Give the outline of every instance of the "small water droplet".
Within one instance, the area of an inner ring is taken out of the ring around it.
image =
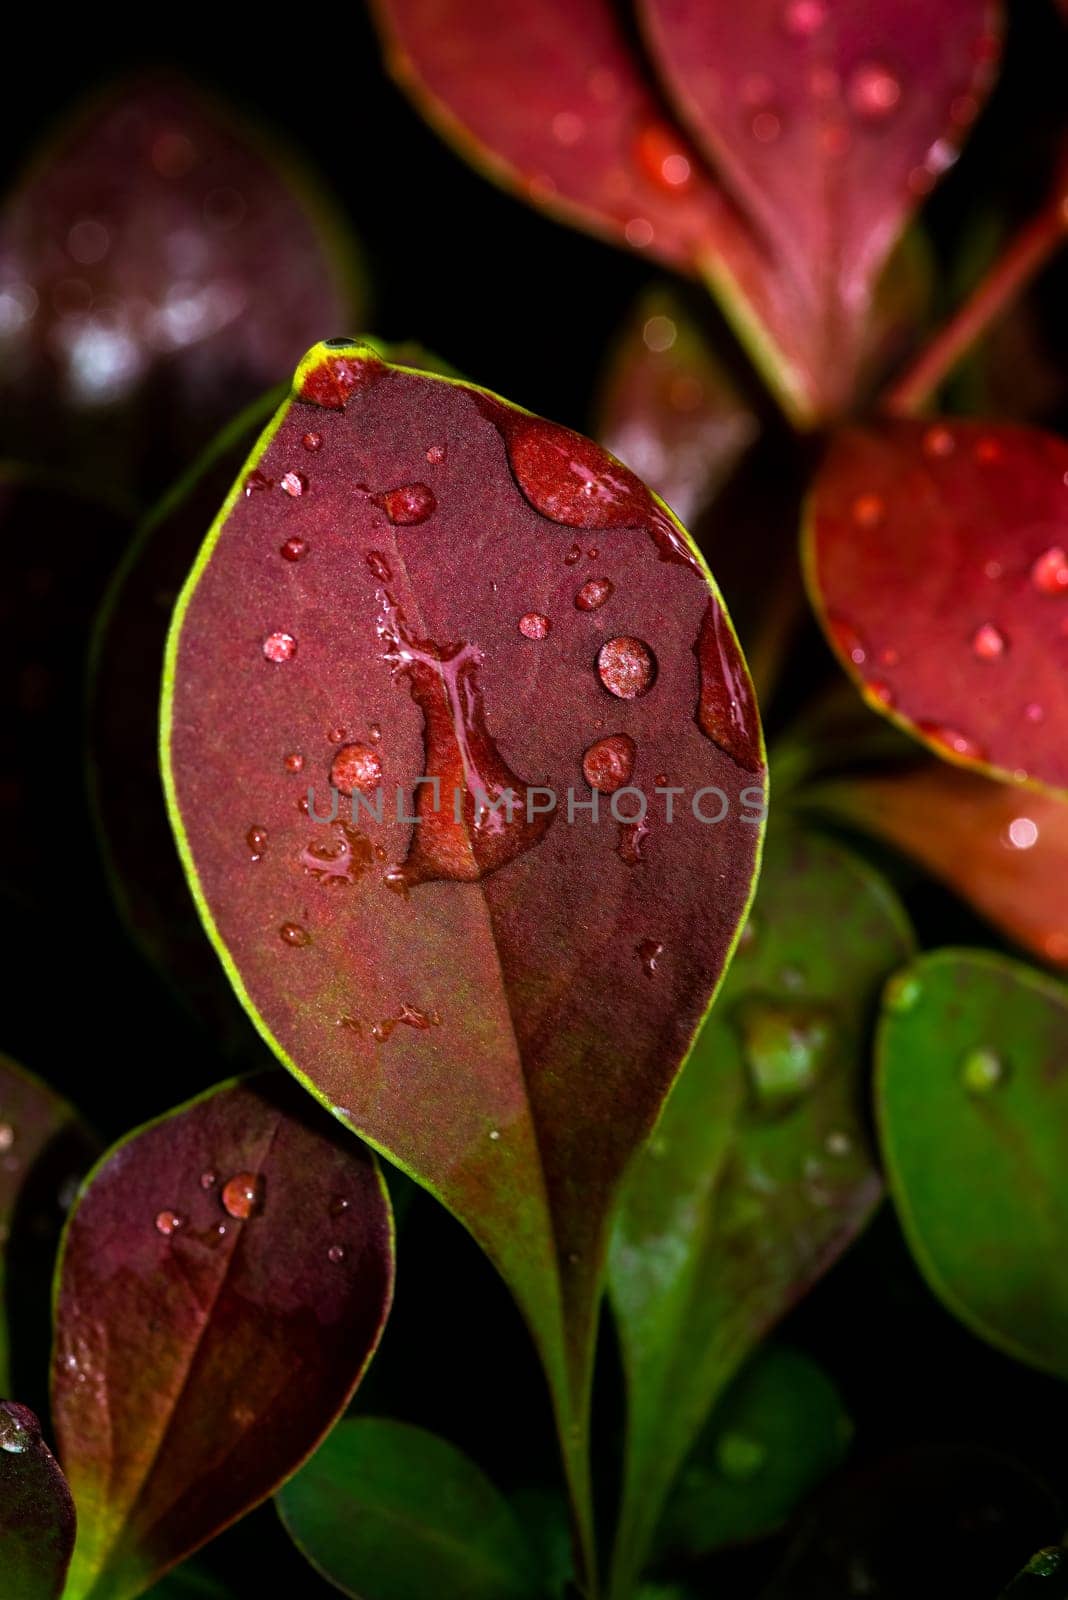
[[[180,1215],[172,1210],[162,1210],[156,1215],[154,1223],[156,1230],[165,1237],[169,1237],[181,1228],[183,1221]]]
[[[649,938],[645,938],[639,942],[636,949],[646,975],[650,977],[654,976],[657,970],[659,960],[665,947],[662,942]]]
[[[501,1136],[499,1130],[495,1129],[489,1131],[489,1139],[495,1142],[499,1141]]]
[[[358,791],[365,794],[371,794],[380,786],[382,778],[382,764],[378,753],[368,745],[354,743],[344,745],[338,750],[331,765],[330,774],[331,785],[342,793],[349,796]]]
[[[447,453],[447,446],[443,443],[439,443],[428,448],[426,452],[426,459],[429,464],[440,464],[445,461]]]
[[[827,1136],[824,1143],[824,1147],[828,1154],[836,1157],[843,1158],[851,1153],[853,1146],[849,1135],[839,1131],[832,1131]]]
[[[828,618],[828,629],[834,643],[842,655],[855,665],[860,666],[867,660],[868,652],[867,647],[854,626],[843,619],[832,616]]]
[[[733,1019],[739,1033],[755,1099],[761,1110],[778,1113],[791,1109],[810,1091],[819,1079],[833,1047],[833,1030],[830,1016],[827,1011],[797,1002],[783,1002],[760,998],[750,998],[737,1007]]]
[[[914,1008],[922,995],[922,985],[920,980],[914,973],[902,972],[894,975],[887,983],[884,994],[884,1002],[887,1008],[896,1013],[906,1013]]]
[[[588,612],[599,609],[611,596],[615,587],[609,579],[603,577],[588,580],[580,589],[575,597],[575,607]]]
[[[330,1216],[335,1219],[345,1214],[350,1208],[350,1202],[348,1198],[343,1196],[336,1196],[331,1202],[329,1209]]]
[[[297,471],[288,471],[282,476],[279,486],[286,494],[294,498],[299,498],[305,493],[308,487],[308,480],[305,475]]]
[[[246,498],[258,491],[267,490],[273,487],[273,481],[257,469],[247,475],[244,482],[244,491]]]
[[[265,1190],[265,1181],[261,1174],[245,1171],[235,1175],[228,1180],[221,1191],[221,1201],[228,1214],[235,1219],[244,1220],[262,1212]]]
[[[538,641],[545,639],[549,633],[551,625],[550,620],[546,615],[538,613],[526,613],[519,619],[518,628],[520,633],[529,640]]]
[[[617,852],[621,858],[627,865],[632,867],[640,865],[644,859],[645,842],[651,830],[649,822],[643,817],[632,822],[620,824]]]
[[[961,1065],[960,1080],[969,1094],[982,1096],[989,1093],[1004,1081],[1007,1070],[1002,1059],[990,1048],[977,1048],[966,1055]]]
[[[867,695],[878,703],[889,708],[894,705],[895,697],[892,687],[883,680],[873,679],[864,684]]]
[[[647,319],[643,326],[642,334],[643,344],[653,353],[663,353],[672,348],[677,339],[677,326],[673,320],[662,314],[658,314]]]
[[[437,504],[435,495],[427,485],[417,482],[391,489],[375,497],[375,501],[384,511],[392,524],[402,526],[413,526],[425,522],[435,511]]]
[[[956,442],[952,433],[948,428],[942,425],[935,425],[927,429],[923,437],[922,446],[925,454],[934,459],[943,459],[953,454],[956,447]]]
[[[768,1451],[765,1445],[748,1435],[739,1432],[729,1431],[722,1434],[716,1442],[716,1463],[722,1474],[733,1481],[744,1482],[754,1477],[766,1463]]]
[[[268,842],[268,833],[266,829],[260,826],[251,826],[246,835],[246,842],[251,853],[251,859],[256,862],[262,857]]]
[[[652,120],[644,123],[639,130],[634,143],[635,161],[643,175],[658,188],[677,194],[684,193],[690,188],[692,180],[692,163],[680,144],[678,135],[670,125],[660,120]]]
[[[267,660],[277,664],[287,662],[293,659],[297,652],[297,641],[290,633],[279,631],[269,635],[264,639],[262,647],[263,655]]]
[[[284,759],[284,765],[287,771],[292,774],[298,774],[303,771],[304,765],[304,758],[302,754],[294,752],[287,755]]]
[[[1049,548],[1036,558],[1031,569],[1031,579],[1034,586],[1041,593],[1047,595],[1060,595],[1068,593],[1068,554],[1063,547],[1058,545]]]
[[[918,730],[933,742],[950,752],[966,759],[981,760],[983,754],[981,746],[968,736],[953,728],[937,723],[923,721],[917,723]]]
[[[636,747],[634,742],[627,734],[617,733],[598,740],[586,750],[583,759],[583,773],[590,787],[606,793],[611,793],[630,782],[633,773],[636,755]]]
[[[565,557],[565,564],[569,565],[575,565],[581,559],[582,552],[581,546],[577,543],[573,543]]]
[[[327,1253],[329,1261],[334,1264],[339,1263],[345,1259],[346,1252],[343,1246],[339,1244],[335,1244],[330,1247]]]
[[[326,737],[328,742],[334,744],[341,744],[345,739],[346,735],[346,731],[344,727],[340,725],[335,725],[327,730]]]
[[[286,561],[295,562],[303,558],[308,552],[310,547],[307,541],[299,537],[294,536],[286,540],[280,548],[280,554]]]
[[[322,442],[322,437],[319,433],[313,432],[308,432],[303,435],[302,441],[304,448],[310,452],[316,452],[321,448]]]
[[[863,63],[855,70],[850,79],[848,87],[849,104],[857,115],[869,121],[880,121],[891,114],[901,101],[902,90],[900,80],[888,69],[879,63]]]
[[[217,1174],[211,1170],[205,1170],[200,1176],[199,1182],[202,1190],[209,1191],[217,1184]]]
[[[989,661],[1000,659],[1006,651],[1007,643],[1005,636],[997,627],[990,623],[984,623],[977,629],[972,638],[972,650],[979,659]]]
[[[601,646],[597,658],[597,671],[603,685],[612,695],[625,700],[631,700],[646,694],[654,683],[657,669],[654,654],[642,640],[629,636],[621,636],[609,640]]]
[[[1033,848],[1038,841],[1040,829],[1033,819],[1026,816],[1021,816],[1011,820],[1006,830],[1006,838],[1010,847],[1020,850],[1027,850]]]
[[[309,933],[301,925],[291,922],[286,922],[281,925],[278,931],[283,942],[294,947],[306,947],[311,942]]]

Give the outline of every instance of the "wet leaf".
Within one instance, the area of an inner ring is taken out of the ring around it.
[[[343,1593],[366,1600],[512,1600],[535,1600],[543,1592],[532,1552],[507,1501],[472,1461],[449,1443],[417,1427],[385,1419],[359,1418],[339,1423],[305,1467],[280,1493],[277,1503],[286,1528],[309,1562]]]
[[[158,492],[239,408],[286,375],[307,345],[327,327],[344,328],[361,302],[351,244],[302,174],[223,108],[177,78],[150,76],[120,82],[85,105],[38,156],[0,214],[1,412],[10,450],[49,466],[81,474],[118,498]]]
[[[786,1522],[806,1495],[842,1461],[853,1430],[841,1398],[827,1374],[812,1359],[786,1346],[772,1345],[758,1352],[733,1382],[714,1411],[683,1468],[666,1507],[658,1541],[662,1552],[696,1559],[724,1545],[768,1536]]]
[[[756,902],[733,966],[649,1146],[635,1164],[612,1246],[610,1281],[627,1379],[629,1426],[617,1585],[639,1569],[667,1492],[717,1396],[761,1337],[831,1264],[865,1223],[880,1194],[865,1116],[868,1029],[880,985],[911,948],[908,930],[894,898],[878,878],[837,846],[812,836],[770,835]]]
[[[1068,805],[1053,796],[1000,783],[937,762],[921,767],[818,784],[799,797],[799,803],[816,808],[891,842],[944,882],[998,928],[1044,962],[1068,967]]]
[[[114,1148],[92,1174],[68,1227],[57,1280],[53,1407],[59,1450],[80,1512],[79,1535],[65,1600],[127,1600],[275,1490],[304,1460],[345,1407],[379,1338],[392,1287],[392,1227],[384,1189],[372,1158],[353,1140],[344,1138],[289,1081],[271,1074],[218,1088],[138,1131]]]
[[[839,437],[817,481],[805,523],[805,554],[810,591],[832,643],[869,703],[949,761],[1062,790],[1068,788],[1068,552],[1068,443],[1036,430],[1005,425],[901,421],[847,431]]]
[[[732,947],[754,874],[763,768],[759,726],[744,664],[708,576],[681,529],[628,471],[593,444],[466,385],[391,367],[366,348],[318,346],[298,371],[294,395],[231,493],[179,603],[169,646],[162,736],[169,796],[183,854],[212,939],[253,1019],[281,1058],[338,1115],[435,1193],[463,1220],[506,1277],[539,1339],[562,1408],[583,1410],[607,1219],[623,1166],[654,1120]],[[613,820],[609,793],[627,775],[651,797],[647,832]],[[704,824],[680,800],[671,826],[652,787],[662,775],[686,795],[718,785],[729,802],[704,797]],[[563,1277],[571,1390],[566,1400],[557,1283]],[[566,801],[589,802],[597,781],[599,822]],[[329,818],[331,777],[345,796],[332,823]],[[312,430],[323,442],[311,455],[301,441]]]
[[[75,1509],[66,1480],[41,1436],[39,1423],[33,1412],[16,1402],[0,1401],[0,1562],[5,1600],[60,1600],[75,1538]]]
[[[660,285],[642,295],[622,329],[603,378],[595,431],[599,440],[661,496],[687,526],[711,502],[757,434],[759,422],[735,385],[684,298],[674,290]]]
[[[981,951],[949,950],[927,954],[896,978],[888,991],[880,1028],[878,1105],[880,1134],[890,1189],[914,1257],[932,1289],[972,1331],[1016,1357],[1063,1377],[1068,1376],[1068,1282],[1058,1243],[1068,1210],[1063,1181],[1068,1138],[1064,1108],[1068,1054],[1068,997],[1062,987],[1015,962]]]

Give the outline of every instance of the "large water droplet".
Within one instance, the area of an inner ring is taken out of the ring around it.
[[[548,636],[551,625],[550,620],[546,615],[538,613],[527,613],[521,617],[518,624],[519,632],[528,639],[535,641],[543,640]]]
[[[580,589],[575,597],[575,606],[580,610],[590,612],[598,609],[607,602],[613,592],[614,586],[608,578],[595,578],[587,581]]]
[[[300,399],[329,410],[343,410],[354,393],[369,388],[385,374],[385,367],[380,358],[367,346],[349,356],[329,355],[317,361],[301,376]],[[343,341],[341,348],[348,345],[350,341]]]
[[[961,1064],[960,1074],[961,1082],[970,1094],[981,1096],[990,1093],[1006,1079],[1006,1067],[1000,1056],[990,1048],[980,1047],[968,1053]]]
[[[620,636],[604,642],[597,654],[597,669],[601,682],[610,693],[623,700],[632,700],[647,693],[655,681],[657,669],[655,658],[649,646],[641,640],[631,636]]]
[[[447,446],[443,443],[439,443],[429,447],[426,452],[426,459],[428,463],[436,465],[444,462],[447,454]]]
[[[228,1180],[221,1191],[222,1204],[231,1217],[241,1220],[249,1218],[262,1212],[265,1193],[265,1181],[262,1174],[245,1171],[235,1175]]]
[[[305,493],[308,487],[308,481],[305,475],[296,471],[287,471],[280,480],[280,487],[285,493],[294,498],[299,498]]]
[[[826,1010],[798,1002],[787,1002],[751,997],[736,1008],[732,1019],[739,1032],[755,1099],[761,1109],[775,1114],[791,1109],[815,1086],[827,1064],[833,1050],[834,1034],[832,1019]]]
[[[628,784],[633,774],[636,755],[635,742],[626,734],[618,733],[600,739],[586,750],[583,759],[583,773],[590,787],[609,794]]]
[[[344,794],[350,796],[357,791],[370,795],[380,786],[382,778],[382,763],[379,754],[369,745],[358,743],[344,744],[336,753],[330,768],[330,784]]]
[[[310,944],[311,940],[309,933],[301,925],[291,922],[285,922],[279,928],[279,934],[284,943],[293,947],[304,947]]]
[[[436,497],[427,485],[417,482],[393,488],[375,497],[375,503],[384,509],[391,523],[402,526],[418,525],[426,521],[436,509]]]
[[[40,1436],[40,1428],[37,1418],[29,1408],[12,1401],[0,1402],[0,1449],[11,1454],[23,1454]]]
[[[278,631],[269,635],[264,639],[262,647],[263,654],[266,659],[274,663],[283,663],[292,660],[297,652],[297,641],[290,633],[282,631]]]

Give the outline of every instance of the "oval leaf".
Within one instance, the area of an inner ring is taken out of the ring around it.
[[[1068,1153],[1065,1062],[1068,1057],[1068,997],[1063,988],[1006,959],[980,952],[950,950],[931,953],[895,979],[888,992],[879,1039],[879,1128],[890,1188],[915,1259],[934,1292],[972,1330],[1011,1355],[1068,1378],[1068,1283],[1061,1246],[1068,1215],[1063,1176]]]
[[[884,978],[909,950],[909,933],[894,899],[879,879],[835,845],[810,836],[771,834],[752,916],[734,964],[654,1135],[629,1179],[610,1258],[610,1287],[622,1346],[628,1397],[628,1439],[617,1580],[620,1594],[642,1561],[665,1495],[717,1395],[754,1345],[837,1257],[866,1221],[881,1192],[866,1131],[864,1083],[869,1019]]]
[[[804,331],[810,368],[845,400],[861,356],[879,275],[910,214],[955,158],[957,145],[978,112],[998,54],[997,7],[985,0],[868,0],[864,5],[840,6],[821,0],[757,0],[745,5],[707,5],[698,0],[640,0],[639,12],[662,78],[683,116],[769,246],[795,297],[795,319]]]
[[[832,644],[871,705],[950,761],[1065,791],[1068,780],[1068,444],[1033,429],[973,423],[900,421],[847,431],[838,438],[818,478],[805,518],[805,558],[810,592]]]
[[[0,407],[10,448],[32,460],[83,473],[114,495],[161,487],[236,410],[286,374],[323,325],[344,326],[358,299],[352,248],[302,177],[282,163],[226,110],[177,78],[149,77],[120,83],[85,106],[32,166],[0,215],[0,292],[4,305]]]
[[[762,738],[745,667],[707,572],[680,527],[630,472],[590,442],[466,385],[389,366],[365,346],[315,348],[298,371],[293,399],[266,433],[205,544],[176,613],[167,656],[162,743],[169,797],[183,855],[212,938],[254,1020],[278,1054],[326,1104],[433,1191],[461,1218],[505,1274],[560,1379],[557,1264],[565,1283],[575,1404],[583,1405],[607,1215],[626,1159],[649,1130],[729,955],[750,894],[760,829],[738,800],[762,798]],[[602,791],[597,814],[567,809],[628,776],[647,793],[662,775],[686,795],[715,784],[729,797],[722,824],[707,826],[680,800],[672,826],[651,807],[647,830],[615,821]],[[345,793],[334,823],[329,818],[331,780]]]
[[[386,1419],[360,1418],[339,1423],[310,1461],[278,1495],[279,1510],[288,1532],[313,1566],[344,1593],[365,1600],[509,1600],[536,1600],[542,1591],[531,1550],[508,1503],[474,1463],[452,1445],[419,1428]]]
[[[392,1290],[392,1227],[385,1191],[372,1157],[334,1128],[293,1085],[272,1075],[221,1087],[139,1131],[113,1149],[91,1176],[67,1231],[57,1281],[53,1408],[60,1453],[79,1507],[80,1527],[67,1599],[126,1600],[264,1498],[298,1467],[344,1408],[378,1342]]]
[[[803,793],[798,800],[886,839],[945,882],[984,917],[1043,961],[1068,967],[1068,805],[1054,797],[999,783],[936,762],[920,768],[822,783]]]
[[[3,1576],[5,1600],[57,1600],[62,1592],[75,1538],[75,1510],[69,1487],[56,1461],[42,1439],[37,1418],[26,1406],[3,1400],[0,1404],[0,1570]]]

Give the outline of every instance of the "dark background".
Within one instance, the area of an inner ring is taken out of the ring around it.
[[[636,294],[656,276],[651,265],[544,219],[469,171],[427,128],[383,74],[374,33],[361,10],[307,5],[246,16],[161,8],[155,36],[128,18],[22,17],[23,38],[7,55],[0,109],[2,178],[14,179],[39,138],[82,96],[132,68],[175,66],[290,142],[336,195],[363,243],[374,305],[368,332],[421,342],[478,382],[570,425],[589,428],[595,384],[611,339]],[[698,1590],[733,1600],[764,1592],[795,1538],[794,1575],[778,1578],[778,1600],[833,1600],[850,1595],[992,1599],[1035,1547],[1061,1538],[1068,1485],[1068,1395],[1062,1385],[1027,1371],[968,1336],[934,1301],[912,1266],[892,1216],[886,1209],[850,1255],[789,1319],[782,1333],[824,1361],[841,1386],[858,1431],[849,1466],[786,1537],[714,1562]],[[62,904],[6,903],[6,1048],[89,1110],[108,1140],[243,1064],[244,1045],[227,1061],[125,940],[98,869],[76,785],[43,789],[40,827],[54,830],[58,850],[75,843]],[[506,1296],[458,1227],[423,1198],[405,1195],[397,1312],[360,1404],[423,1423],[463,1443],[506,1486],[552,1480],[555,1458],[541,1382]],[[1035,0],[1018,4],[1002,84],[964,156],[926,210],[948,298],[966,243],[983,223],[1024,216],[1047,187],[1053,136],[1065,112],[1066,52],[1052,8]],[[291,1550],[268,1507],[210,1548],[205,1563],[230,1577],[235,1594],[333,1595]],[[927,941],[977,934],[960,912],[906,878],[903,886],[924,916]],[[1036,300],[1050,348],[1064,351],[1063,277],[1047,276]],[[609,1456],[618,1411],[610,1346],[602,1411]]]

